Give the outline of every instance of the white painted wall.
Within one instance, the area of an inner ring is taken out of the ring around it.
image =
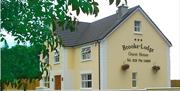
[[[104,40],[100,42],[100,72],[101,70],[100,75],[101,79],[100,77],[100,82],[101,84],[100,85],[102,90],[105,89],[107,89],[107,82],[108,84],[107,79],[107,42],[108,41]]]

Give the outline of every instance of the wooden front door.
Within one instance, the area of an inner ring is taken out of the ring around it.
[[[61,90],[61,75],[56,75],[55,78],[55,90]]]

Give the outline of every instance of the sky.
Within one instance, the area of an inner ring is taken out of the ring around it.
[[[142,8],[155,23],[160,29],[163,33],[171,42],[173,46],[170,49],[171,73],[170,72],[171,78],[172,79],[180,79],[180,0],[127,0],[128,2],[128,7],[130,8],[134,6],[140,5]],[[92,22],[94,21],[113,14],[116,13],[117,8],[114,3],[114,5],[109,6],[108,0],[95,0],[99,2],[100,11],[98,17],[95,18],[94,16],[88,16],[81,13],[79,17],[78,16],[79,21]],[[123,1],[125,0],[120,0]]]
[[[171,42],[173,46],[170,49],[171,73],[170,72],[171,78],[172,79],[180,79],[180,0],[140,0],[127,0],[129,8],[134,7],[132,6],[140,5],[142,8],[155,23],[160,29],[163,33]],[[117,8],[114,3],[114,5],[109,6],[108,0],[95,0],[98,1],[99,5],[100,13],[99,11],[98,17],[90,16],[85,15],[81,13],[80,14],[78,17],[79,21],[89,22],[93,22],[94,21],[113,14],[116,13]],[[13,37],[9,35],[7,35],[6,38],[8,40],[8,44],[13,45],[15,45],[15,42],[13,41]],[[120,0],[123,1],[125,0]]]

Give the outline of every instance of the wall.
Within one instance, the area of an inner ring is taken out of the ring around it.
[[[92,43],[90,44],[84,45],[72,48],[68,48],[68,69],[70,69],[72,73],[73,77],[73,89],[82,89],[81,86],[81,81],[80,74],[84,72],[88,72],[92,73],[92,86],[93,88],[91,89],[98,89],[99,85],[99,81],[98,78],[99,80],[98,64],[98,44],[96,43]],[[82,61],[81,56],[81,48],[85,46],[89,46],[90,45],[91,47],[91,51],[92,55],[91,56],[91,60],[87,61]]]
[[[166,87],[170,86],[169,83],[170,82],[169,77],[169,55],[169,48],[165,42],[156,31],[156,30],[149,21],[147,21],[145,17],[138,11],[129,17],[130,18],[118,27],[116,31],[111,34],[106,40],[107,44],[106,46],[107,50],[107,64],[105,64],[107,68],[107,87],[105,88],[112,89],[143,89],[149,87]],[[66,50],[65,54],[64,55],[62,51],[62,63],[61,63],[57,65],[52,65],[52,70],[58,70],[53,74],[63,74],[64,81],[63,79],[64,90],[65,89],[81,89],[81,81],[80,74],[83,72],[91,72],[92,74],[92,84],[93,90],[97,90],[99,87],[99,75],[98,68],[99,70],[98,59],[98,44],[96,43],[93,43],[85,45],[69,48],[71,47],[66,47],[61,50]],[[83,62],[81,58],[81,48],[88,45],[91,45],[92,53],[92,60]],[[149,52],[148,50],[142,49],[131,49],[123,50],[123,45],[131,45],[135,43],[137,45],[141,45],[148,46],[154,50],[153,52]],[[140,20],[142,25],[141,28],[142,32],[137,34],[138,33],[134,33],[134,21],[136,20]],[[138,87],[134,88],[130,85],[132,85],[131,81],[132,72],[137,72],[137,86]],[[139,61],[135,62],[131,61],[127,61],[127,58],[134,59],[150,60],[150,62]],[[129,69],[125,71],[121,70],[121,66],[124,64],[129,64],[130,68]],[[154,65],[158,65],[160,66],[160,70],[156,72],[152,71],[152,66]],[[133,56],[128,54],[131,52],[132,53],[137,53],[138,55],[139,56]],[[141,56],[140,58],[139,53],[149,54],[147,55],[149,56]],[[52,57],[51,55],[51,59],[55,59]],[[143,41],[139,41],[137,40],[142,40]]]
[[[132,85],[131,81],[132,76],[132,72],[137,72],[137,87],[134,87],[138,89],[149,87],[168,87],[169,85],[169,80],[168,63],[169,52],[168,51],[169,48],[165,42],[156,31],[154,27],[146,19],[139,11],[137,11],[126,21],[115,31],[107,38],[107,55],[108,79],[107,84],[108,82],[108,88],[111,89],[128,89],[133,88]],[[134,43],[140,45],[142,44],[146,46],[150,45],[149,46],[155,50],[151,52],[150,52],[144,49],[131,49],[123,50],[123,45],[131,45]],[[136,20],[140,20],[141,22],[141,30],[142,32],[138,34],[134,32],[134,21]],[[160,70],[156,73],[152,71],[152,66],[156,64],[160,66]],[[130,66],[129,70],[123,71],[121,70],[121,66],[124,64],[129,64]],[[143,60],[147,59],[151,61],[152,62],[142,62],[138,61],[136,62],[132,62],[132,59],[137,59],[137,60],[141,59]],[[128,54],[129,52],[136,53],[138,53],[138,56],[131,56]],[[144,53],[149,55],[147,56],[141,56],[140,58],[139,53]],[[127,61],[127,57],[129,59],[130,57],[131,61],[131,62]],[[137,41],[138,39],[143,40],[141,41]]]
[[[51,80],[55,75],[59,74],[62,75],[63,78],[62,83],[62,89],[70,90],[73,89],[82,89],[81,86],[81,76],[80,74],[84,72],[88,72],[92,73],[92,79],[93,81],[92,86],[93,88],[91,89],[98,89],[99,87],[99,73],[98,66],[99,68],[98,61],[98,44],[96,43],[91,43],[89,44],[83,45],[75,47],[64,47],[58,48],[60,51],[60,63],[58,64],[54,64],[54,53],[52,52],[50,52],[50,56],[49,56],[51,68],[50,70]],[[86,61],[82,61],[81,56],[81,48],[85,46],[91,46],[91,60]],[[51,89],[54,89],[54,80],[53,82],[51,81],[50,85]]]
[[[54,76],[56,75],[59,75],[63,73],[61,73],[62,67],[62,53],[61,52],[62,50],[63,49],[58,46],[57,49],[59,52],[60,57],[59,55],[59,60],[60,62],[59,63],[55,63],[54,60],[55,60],[54,57],[54,51],[50,51],[52,50],[49,48],[50,52],[49,50],[49,66],[50,64],[49,70],[49,74],[50,78],[49,81],[49,85],[50,87],[48,88],[52,89],[56,88],[54,86],[55,82],[54,84],[55,80]],[[42,58],[42,53],[40,56],[40,59],[42,62],[46,61]],[[45,74],[44,75],[45,77]]]

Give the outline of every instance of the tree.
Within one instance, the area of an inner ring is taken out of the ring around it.
[[[61,36],[57,36],[55,24],[56,20],[58,23],[58,25],[64,29],[68,29],[72,31],[73,31],[77,22],[76,16],[72,14],[72,11],[75,11],[77,16],[81,12],[82,12],[88,15],[93,15],[97,16],[99,11],[98,7],[98,3],[94,0],[2,0],[1,3],[1,27],[10,34],[15,37],[15,41],[17,41],[17,43],[21,43],[20,42],[24,43],[28,41],[33,45],[42,45],[40,46],[43,51],[44,56],[45,58],[45,54],[47,54],[49,50],[47,47],[48,47],[52,50],[51,51],[55,49],[58,45],[62,45],[62,41],[60,37]],[[1,41],[4,41],[4,35],[0,32]],[[118,6],[121,1],[122,0],[116,0],[116,5]],[[113,0],[109,0],[109,3],[111,4],[115,1]],[[127,1],[125,0],[125,1],[127,5]]]
[[[43,57],[44,58],[47,54],[48,56],[49,48],[50,48],[52,52],[58,45],[63,45],[63,41],[61,40],[61,36],[58,36],[57,33],[56,28],[56,24],[62,28],[62,30],[67,30],[74,31],[76,23],[78,22],[76,18],[76,16],[77,15],[78,16],[80,12],[84,13],[88,15],[92,15],[97,16],[99,11],[98,7],[98,3],[94,0],[1,0],[1,29],[3,29],[10,34],[15,37],[15,42],[16,40],[19,45],[20,42],[25,43],[29,41],[31,45],[35,46],[38,50],[39,55],[42,51]],[[7,83],[16,81],[17,83],[18,79],[23,79],[28,75],[22,74],[28,72],[19,73],[19,70],[17,70],[13,69],[14,72],[18,72],[15,76],[12,72],[9,76],[6,72],[10,71],[10,73],[12,69],[8,69],[9,66],[5,63],[9,61],[3,61],[4,60],[11,60],[5,58],[11,58],[10,56],[15,59],[19,60],[21,60],[16,57],[12,55],[6,53],[13,53],[11,52],[6,52],[5,54],[3,53],[2,57],[2,66],[6,66],[8,67],[2,67],[5,73],[4,73],[2,77],[2,82],[3,82]],[[5,35],[3,35],[1,31],[0,34],[0,39],[1,41],[5,41]],[[15,63],[13,60],[10,65],[18,66],[19,63]],[[122,0],[116,0],[116,5],[117,7],[121,1]],[[113,0],[109,0],[110,5],[111,4],[115,1]],[[28,70],[29,68],[33,68],[30,64],[28,68],[23,70]],[[22,63],[24,62],[30,62],[28,61],[16,61]],[[72,10],[76,12],[76,15],[73,15]],[[8,49],[2,49],[2,53],[3,51],[8,51]],[[26,51],[20,50],[16,51],[16,52],[21,51],[25,52]],[[17,48],[11,48],[15,50]],[[23,55],[21,52],[19,55]],[[127,1],[125,0],[125,1],[127,5]],[[22,75],[20,76],[16,77],[18,75]],[[23,57],[18,57],[21,58]]]
[[[1,62],[3,65],[1,65],[2,72],[1,83],[2,89],[3,87],[3,86],[11,84],[13,88],[14,87],[19,87],[17,88],[23,87],[25,91],[28,81],[37,80],[41,79],[41,75],[43,74],[44,70],[40,70],[40,61],[39,56],[40,50],[39,50],[33,46],[28,47],[26,46],[17,45],[9,49],[6,47],[2,48],[1,53],[2,53],[2,57]]]
[[[31,52],[30,50],[25,51],[23,50],[29,49],[29,47],[16,46],[11,49],[3,48],[2,51],[2,78],[1,82],[6,84],[10,83],[14,83],[14,85],[18,85],[15,83],[23,81],[21,80],[24,79],[29,79],[29,78],[27,74],[32,73],[33,70],[28,69],[32,68],[37,71],[37,74],[34,74],[30,79],[36,79],[38,73],[39,75],[39,71],[36,67],[39,61],[38,60],[37,54],[38,55],[42,52],[44,58],[47,54],[48,56],[49,48],[53,50],[59,45],[63,45],[63,41],[61,39],[57,34],[56,28],[55,24],[57,23],[61,28],[62,26],[62,30],[67,30],[74,31],[75,27],[75,24],[78,22],[76,18],[76,15],[78,16],[80,12],[84,13],[88,15],[93,15],[97,16],[99,11],[98,4],[95,0],[1,0],[1,29],[3,29],[10,34],[15,37],[15,42],[16,40],[19,45],[20,42],[24,43],[28,41],[37,49],[36,51],[30,48]],[[1,31],[0,34],[0,39],[1,41],[5,41],[5,35],[3,35]],[[7,69],[10,67],[17,67],[22,68],[21,70],[13,69]],[[116,0],[116,5],[117,7],[121,1],[122,0]],[[28,65],[29,67],[27,68],[23,65],[30,63],[34,65]],[[115,1],[113,0],[109,0],[110,5],[111,4]],[[74,16],[72,12],[73,11],[77,12]],[[34,56],[30,58],[25,55]],[[125,1],[127,5],[127,1],[125,0]],[[36,55],[32,55],[32,54],[36,54]],[[30,53],[33,52],[35,53]],[[42,76],[42,71],[41,74]]]

